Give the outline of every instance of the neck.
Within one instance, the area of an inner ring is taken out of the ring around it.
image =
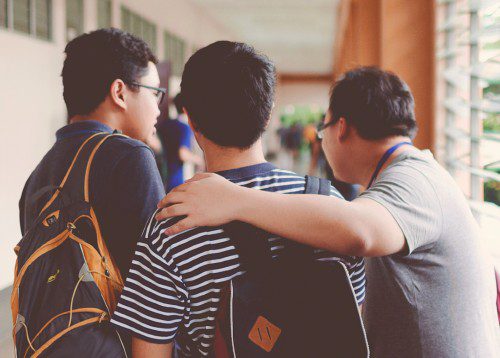
[[[381,159],[388,149],[401,142],[411,142],[410,138],[401,136],[384,139],[379,141],[369,141],[363,140],[363,145],[357,146],[362,150],[359,150],[355,160],[353,160],[357,167],[352,172],[357,173],[356,182],[367,188],[370,182],[378,164]],[[405,145],[396,149],[389,157],[380,170],[378,174],[382,173],[389,164],[400,154],[404,152],[416,150],[413,146]]]
[[[245,149],[222,147],[211,144],[205,146],[204,150],[206,166],[208,172],[216,172],[245,167],[266,162],[263,152],[261,140],[260,139],[249,148]]]
[[[71,117],[69,121],[70,123],[74,123],[87,120],[94,120],[104,124],[108,126],[113,129],[123,130],[119,124],[120,122],[113,114],[107,113],[103,113],[96,111],[88,115],[76,115]]]

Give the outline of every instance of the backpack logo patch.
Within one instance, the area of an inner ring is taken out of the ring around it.
[[[276,343],[281,333],[281,329],[272,323],[262,316],[259,316],[257,319],[248,336],[249,339],[258,346],[263,349],[267,352],[271,351]]]
[[[42,223],[44,226],[49,227],[54,224],[56,223],[59,218],[59,215],[60,211],[58,210],[48,215]]]
[[[51,283],[51,282],[55,281],[55,280],[60,272],[60,271],[61,270],[57,269],[56,273],[50,276],[49,277],[47,281],[47,283]]]

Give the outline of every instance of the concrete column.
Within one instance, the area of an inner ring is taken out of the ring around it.
[[[64,47],[66,44],[66,0],[52,0],[52,14],[53,18],[52,25],[52,31],[53,41],[57,46]]]
[[[419,131],[414,143],[421,148],[434,148],[434,125],[435,109],[434,105],[435,89],[435,0],[408,1],[404,0],[383,0],[381,11],[381,61],[380,66],[385,69],[393,71],[404,79],[410,87],[415,98],[416,106],[416,116],[419,127]]]
[[[121,1],[117,0],[111,0],[111,26],[117,28],[121,28]]]
[[[163,31],[163,27],[156,24],[156,35],[157,43],[156,50],[156,54],[159,60],[161,61],[165,60],[164,55],[164,44]]]
[[[336,41],[342,43],[336,47],[340,47],[342,54],[336,57],[338,61],[334,66],[334,74],[337,75],[349,69],[362,65],[378,65],[380,62],[380,34],[381,30],[380,13],[381,8],[380,4],[380,0],[347,0],[339,7],[343,17],[347,16],[347,20],[343,19],[339,19],[339,21],[347,21],[347,24],[342,24],[343,28],[336,38]]]
[[[84,18],[83,29],[85,33],[91,31],[96,30],[98,26],[97,15],[97,1],[99,0],[86,0],[83,2]]]
[[[416,104],[416,113],[419,130],[415,143],[420,148],[434,148],[434,123],[435,111],[434,107],[435,85],[434,21],[435,5],[433,0],[408,1],[404,0],[343,0],[339,8],[344,12],[339,15],[348,19],[339,19],[339,31],[336,41],[336,62],[334,66],[334,75],[337,76],[349,69],[359,66],[375,65],[394,72],[408,83],[414,95]]]

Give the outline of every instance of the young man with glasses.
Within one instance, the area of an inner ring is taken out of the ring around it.
[[[44,192],[44,188],[59,184],[70,165],[80,145],[93,134],[100,132],[112,133],[120,132],[128,136],[116,136],[104,142],[95,156],[90,173],[90,200],[98,218],[106,244],[123,277],[127,273],[137,240],[151,212],[164,194],[163,186],[152,152],[144,143],[148,138],[154,134],[156,119],[160,112],[158,106],[165,94],[165,89],[158,88],[159,79],[155,64],[157,60],[145,42],[118,29],[101,29],[78,37],[68,43],[65,50],[66,56],[62,72],[64,95],[70,123],[57,131],[55,143],[30,176],[24,188],[20,202],[20,212],[21,230],[23,234],[30,228],[53,191]]]

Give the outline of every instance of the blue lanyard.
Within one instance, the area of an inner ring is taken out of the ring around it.
[[[380,171],[382,167],[393,153],[400,147],[404,145],[412,145],[412,142],[401,142],[397,144],[388,149],[384,154],[378,163],[368,186],[367,189],[370,188],[373,183],[379,174]]]

